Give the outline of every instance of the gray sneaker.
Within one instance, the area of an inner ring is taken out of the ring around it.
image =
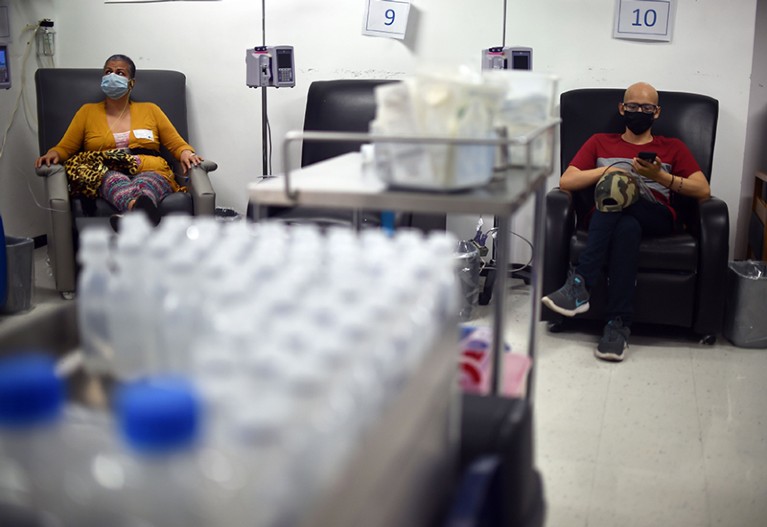
[[[594,353],[597,358],[609,361],[619,362],[624,359],[624,352],[628,347],[628,338],[630,334],[630,329],[623,325],[622,319],[619,317],[608,322],[604,328],[603,334]]]
[[[542,303],[551,310],[568,317],[572,317],[579,313],[583,313],[589,310],[589,303],[590,295],[586,288],[584,279],[578,274],[573,271],[571,271],[565,284],[558,290],[542,298]]]

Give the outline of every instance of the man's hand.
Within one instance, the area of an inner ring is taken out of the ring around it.
[[[661,178],[662,163],[659,157],[656,156],[655,160],[652,163],[639,158],[634,158],[632,162],[632,167],[636,173],[653,180],[660,182]]]

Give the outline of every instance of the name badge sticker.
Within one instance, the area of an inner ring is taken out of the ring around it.
[[[146,129],[137,129],[132,131],[136,139],[145,139],[150,141],[154,141],[154,136],[152,130]]]

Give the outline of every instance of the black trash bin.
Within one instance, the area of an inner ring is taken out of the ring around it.
[[[11,314],[29,310],[32,306],[34,275],[34,243],[33,238],[5,236],[6,265],[6,292],[5,303],[0,310],[4,314]]]
[[[730,262],[728,272],[728,294],[725,307],[725,318],[723,332],[724,336],[736,346],[747,348],[767,348],[767,262],[746,260]]]

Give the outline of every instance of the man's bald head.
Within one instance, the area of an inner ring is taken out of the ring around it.
[[[633,84],[627,88],[624,94],[624,102],[633,102],[658,104],[658,91],[651,85],[644,82],[640,82]]]

